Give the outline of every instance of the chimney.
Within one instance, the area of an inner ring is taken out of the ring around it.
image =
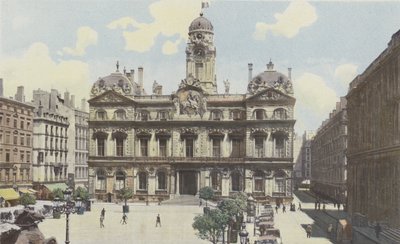
[[[249,83],[252,79],[252,75],[253,65],[252,63],[248,63],[248,81]]]
[[[54,89],[51,89],[50,99],[49,104],[49,108],[51,111],[55,111],[56,109],[57,103],[58,97],[57,99],[58,91]]]
[[[43,113],[43,107],[41,101],[39,101],[38,114],[39,117],[42,117]]]
[[[131,69],[130,72],[130,77],[132,82],[134,82],[134,69]]]
[[[81,99],[81,110],[85,112],[86,112],[86,99],[82,98],[84,99]]]
[[[288,79],[291,80],[291,76],[292,68],[288,68]]]
[[[71,108],[73,108],[74,110],[75,106],[75,95],[71,95],[70,100],[70,104]]]
[[[15,95],[15,100],[19,101],[20,102],[24,102],[25,98],[24,100],[24,87],[22,86],[18,86],[17,89],[17,93]]]
[[[67,91],[65,92],[64,93],[64,105],[69,107],[70,105],[70,95],[68,91]]]
[[[3,91],[3,80],[4,79],[0,78],[0,97],[3,97],[4,96]]]
[[[143,89],[143,67],[139,67],[138,70],[138,81],[140,89],[140,93]]]

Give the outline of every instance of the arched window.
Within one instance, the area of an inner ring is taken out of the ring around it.
[[[232,171],[231,178],[231,190],[234,191],[242,191],[242,185],[241,174],[239,172],[235,171],[233,173]]]
[[[274,110],[273,114],[273,118],[276,119],[287,119],[287,111],[285,109],[281,108]]]
[[[214,120],[222,120],[222,111],[218,110],[213,110],[211,113],[211,119]]]
[[[126,177],[124,172],[120,170],[116,172],[116,180],[115,189],[118,190],[119,190],[125,187],[125,181]]]
[[[265,183],[264,180],[264,173],[260,171],[256,171],[254,174],[253,179],[254,177],[254,191],[257,192],[264,192]]]
[[[106,174],[104,170],[100,169],[99,171],[98,169],[96,176],[97,176],[96,189],[97,190],[106,190]]]
[[[125,120],[126,118],[126,114],[125,110],[121,109],[120,109],[116,111],[115,112],[115,119],[120,120]]]
[[[286,174],[283,170],[279,170],[274,174],[275,182],[275,192],[277,192],[284,193],[285,191],[286,186],[285,181]]]
[[[156,189],[162,190],[166,190],[167,186],[166,181],[166,173],[162,171],[158,171],[160,172],[157,172],[157,176],[158,188]]]
[[[262,109],[258,109],[254,111],[254,118],[257,120],[263,120],[265,117],[265,111]]]
[[[147,173],[145,172],[140,172],[139,175],[138,179],[139,181],[139,185],[138,183],[139,189],[140,190],[147,190]]]
[[[219,172],[215,171],[213,171],[213,173],[212,171],[210,175],[211,185],[212,189],[216,191],[221,191],[222,179],[221,174]]]
[[[102,110],[98,110],[96,113],[96,119],[99,120],[106,120],[107,118],[107,114],[105,110],[101,109]]]

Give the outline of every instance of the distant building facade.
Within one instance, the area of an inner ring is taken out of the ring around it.
[[[11,99],[0,96],[0,189],[12,189],[25,192],[30,188],[32,188],[32,173],[31,169],[32,163],[33,114],[34,106],[28,103],[25,103],[23,96],[23,87],[18,87],[18,92],[19,96],[14,97],[17,99]],[[0,196],[10,201],[19,199],[7,199],[8,195],[3,197],[1,193]],[[18,196],[17,194],[13,194],[13,196]]]
[[[338,203],[344,204],[346,200],[347,161],[346,157],[347,141],[347,119],[346,100],[343,96],[336,104],[336,109],[331,112],[328,119],[323,122],[311,142],[311,152],[312,156],[311,161],[311,190],[322,196]]]
[[[34,117],[34,131],[33,170],[33,182],[34,188],[40,191],[39,197],[44,198],[48,198],[48,193],[57,188],[66,188],[67,184],[73,187],[75,185],[76,171],[77,164],[77,171],[82,170],[85,160],[81,160],[80,154],[85,154],[85,149],[76,149],[79,143],[82,143],[81,135],[84,134],[84,128],[89,126],[84,122],[85,112],[75,110],[74,97],[67,92],[64,93],[64,98],[61,97],[57,90],[52,89],[51,92],[40,90],[33,91],[33,101],[36,107]],[[78,176],[78,182],[82,181],[83,177],[87,171]],[[86,118],[89,116],[86,111]],[[78,133],[76,135],[76,129],[78,129]]]
[[[251,63],[249,67],[248,93],[244,94],[229,94],[229,82],[225,81],[225,94],[218,94],[215,70],[216,50],[213,39],[213,27],[210,21],[201,16],[192,22],[189,28],[189,40],[186,50],[186,78],[182,80],[176,92],[170,95],[162,95],[162,88],[158,83],[154,83],[153,95],[146,95],[143,88],[143,68],[139,68],[138,81],[134,81],[134,72],[120,72],[117,64],[117,71],[96,81],[91,90],[89,127],[90,140],[89,173],[89,190],[91,195],[101,200],[114,201],[121,188],[128,187],[134,190],[134,199],[145,201],[157,201],[183,194],[195,195],[203,186],[211,186],[219,197],[227,197],[236,192],[241,191],[251,194],[256,198],[275,202],[292,201],[294,114],[293,110],[295,102],[290,75],[286,76],[274,70],[274,65],[270,61],[265,72],[253,77]]]
[[[303,133],[302,140],[302,145],[300,150],[301,164],[302,165],[301,169],[303,180],[305,180],[309,182],[311,179],[312,168],[311,161],[312,156],[311,149],[311,142],[315,134],[314,131],[306,131]]]
[[[369,65],[369,66],[362,74],[357,76],[350,84],[347,97],[348,103],[349,134],[348,153],[348,210],[351,214],[358,213],[365,215],[372,221],[383,221],[394,227],[400,227],[400,122],[400,30],[392,36],[387,48]]]

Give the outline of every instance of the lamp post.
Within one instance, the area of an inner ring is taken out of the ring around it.
[[[223,224],[222,227],[222,244],[225,244],[225,232],[226,224]]]
[[[240,238],[240,243],[243,244],[247,244],[247,238],[249,234],[246,230],[246,226],[244,222],[242,225],[242,229],[239,234]]]
[[[70,243],[69,238],[69,215],[72,213],[76,213],[77,208],[80,208],[82,203],[80,197],[77,197],[75,201],[72,201],[72,191],[71,189],[67,189],[63,192],[64,196],[64,200],[57,197],[54,199],[53,206],[53,211],[56,211],[60,213],[65,213],[66,215],[66,237],[65,244],[69,244]]]

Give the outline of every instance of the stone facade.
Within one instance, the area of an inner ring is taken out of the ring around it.
[[[16,100],[0,97],[0,188],[13,188],[17,190],[27,189],[32,187],[32,173],[31,168],[32,164],[33,116],[33,112],[34,106],[28,103],[25,103],[23,99]]]
[[[369,66],[362,74],[357,76],[350,84],[349,91],[347,96],[348,104],[349,133],[348,152],[348,211],[353,214],[358,212],[366,216],[372,221],[381,221],[386,222],[391,226],[400,227],[400,180],[400,75],[400,30],[392,36],[387,48],[369,65]]]
[[[225,81],[225,94],[218,94],[215,72],[215,47],[213,43],[213,25],[205,17],[201,16],[192,22],[189,28],[189,40],[186,51],[186,78],[182,80],[177,90],[170,95],[161,95],[161,89],[153,89],[153,95],[145,95],[143,88],[143,68],[140,68],[138,82],[134,82],[133,71],[120,73],[117,63],[117,71],[96,81],[91,92],[89,126],[90,142],[89,155],[89,191],[92,196],[107,201],[114,201],[120,188],[128,187],[134,190],[134,200],[149,201],[157,201],[183,194],[197,194],[200,187],[211,186],[215,191],[217,196],[227,197],[236,192],[243,191],[259,199],[279,202],[292,200],[293,146],[294,127],[295,122],[293,109],[295,102],[290,78],[274,70],[272,62],[268,64],[267,70],[249,80],[247,94],[229,94],[229,82]]]
[[[50,93],[39,89],[33,92],[33,101],[36,107],[34,117],[34,130],[33,171],[33,180],[34,188],[41,190],[44,185],[48,185],[67,182],[71,185],[75,185],[76,172],[83,171],[87,168],[85,157],[87,154],[87,149],[80,148],[84,141],[83,136],[88,127],[87,122],[88,113],[75,109],[74,96],[70,96],[69,92],[65,92],[63,100],[57,90],[52,89]],[[87,181],[87,173],[78,176],[78,181],[83,186],[83,181]],[[75,149],[78,144],[79,149]]]
[[[346,100],[343,96],[340,101],[336,103],[336,109],[331,112],[328,119],[324,121],[311,142],[311,190],[325,198],[327,198],[338,203],[345,204],[346,200],[347,161],[346,157],[347,141],[347,119]]]
[[[315,135],[313,131],[305,131],[302,138],[302,144],[300,152],[301,162],[302,167],[301,169],[303,180],[306,180],[310,181],[311,179],[311,171],[312,173],[311,166],[311,160],[312,156],[311,149],[311,142],[314,136]]]
[[[88,157],[88,149],[89,141],[88,130],[89,132],[88,125],[89,113],[85,110],[86,105],[84,100],[83,102],[83,107],[79,108],[81,110],[75,109],[75,146],[75,163],[74,170],[75,168],[74,177],[75,187],[81,186],[82,187],[88,187],[88,167],[87,163]]]

